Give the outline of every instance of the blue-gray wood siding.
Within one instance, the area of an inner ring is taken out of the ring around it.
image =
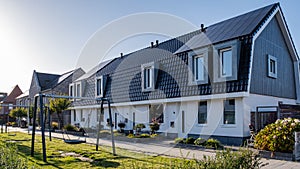
[[[254,47],[254,52],[252,72],[251,78],[250,93],[265,95],[273,96],[278,97],[295,99],[296,97],[295,85],[294,70],[293,62],[288,50],[281,31],[278,23],[276,19],[277,18],[273,18],[256,40]],[[268,54],[277,57],[277,79],[268,77]]]

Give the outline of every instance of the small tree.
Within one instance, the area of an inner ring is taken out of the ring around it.
[[[124,122],[120,122],[118,123],[118,127],[119,127],[121,132],[124,132],[124,129],[126,125]]]
[[[62,98],[58,98],[56,99],[51,99],[49,104],[50,106],[50,111],[53,112],[57,113],[57,116],[60,124],[60,128],[64,126],[63,117],[63,115],[62,115],[64,111],[68,109],[68,108],[71,104],[71,103],[68,99]]]
[[[157,133],[155,132],[158,131],[160,128],[160,124],[156,122],[150,124],[151,133],[153,134]]]
[[[27,117],[27,110],[24,108],[14,108],[16,109],[12,109],[9,114],[10,117],[17,118],[18,120],[18,126],[20,126],[20,122],[22,117]]]
[[[136,131],[138,135],[140,131],[141,133],[141,129],[145,128],[145,125],[141,123],[134,126],[134,128]]]

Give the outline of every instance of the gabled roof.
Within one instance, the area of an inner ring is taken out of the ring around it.
[[[57,83],[60,76],[61,75],[54,74],[44,73],[36,72],[36,75],[39,85],[40,86],[42,91],[50,88],[55,84]]]
[[[252,34],[260,25],[265,19],[271,11],[275,9],[279,4],[277,3],[249,12],[221,22],[212,25],[207,27],[204,31],[192,38],[184,45],[174,53],[178,53],[206,46],[208,45],[222,42]]]
[[[4,98],[2,102],[5,103],[14,103],[16,98],[22,94],[23,93],[17,84],[12,90],[7,96],[7,97]]]

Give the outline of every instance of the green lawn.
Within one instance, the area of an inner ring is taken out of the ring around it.
[[[35,156],[33,157],[30,156],[31,144],[31,135],[26,134],[17,132],[15,136],[12,135],[12,133],[6,134],[0,134],[0,140],[2,143],[7,142],[13,142],[17,145],[18,151],[19,156],[27,160],[29,167],[34,166],[34,168],[73,168],[71,169],[80,168],[169,168],[176,164],[178,166],[187,166],[183,168],[188,168],[190,163],[196,163],[192,160],[187,160],[163,157],[159,156],[152,156],[139,153],[132,152],[120,148],[116,148],[117,156],[113,156],[111,153],[111,147],[100,146],[99,151],[95,151],[95,145],[83,144],[72,145],[64,143],[62,140],[53,138],[51,142],[46,136],[47,162],[45,163],[42,158],[41,138],[38,134],[36,137],[35,144]]]

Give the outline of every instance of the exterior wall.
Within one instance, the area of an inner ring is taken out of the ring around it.
[[[37,78],[36,73],[34,70],[30,86],[29,93],[29,97],[31,100],[33,104],[33,99],[35,95],[41,91],[41,86],[40,88]]]
[[[290,55],[277,21],[275,16],[255,41],[253,62],[251,82],[250,89],[250,93],[286,98],[291,98],[296,99],[296,94],[295,81],[294,64]],[[267,77],[268,71],[267,54],[277,57],[277,69],[278,71],[276,79]]]

